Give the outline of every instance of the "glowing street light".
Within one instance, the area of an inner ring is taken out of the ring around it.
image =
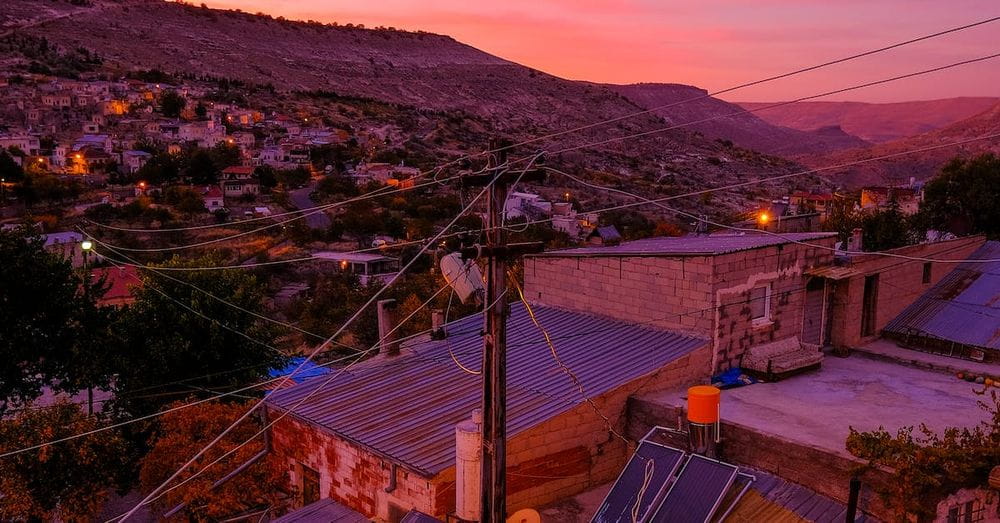
[[[758,218],[758,222],[762,225],[767,225],[770,221],[771,218],[769,214],[765,211],[759,214]]]
[[[81,243],[81,248],[85,251],[90,251],[93,247],[93,243],[89,240],[83,240]]]

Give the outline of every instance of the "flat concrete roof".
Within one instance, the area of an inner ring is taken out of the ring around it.
[[[892,433],[904,426],[918,426],[922,423],[938,432],[947,427],[971,427],[988,420],[988,413],[976,405],[984,397],[974,393],[973,389],[982,390],[984,386],[962,381],[951,375],[874,359],[860,355],[853,355],[847,359],[827,355],[820,370],[799,375],[774,383],[761,383],[722,391],[722,420],[846,456],[845,441],[851,426],[863,431],[884,427]],[[676,390],[645,395],[644,399],[668,406],[684,406],[686,390]]]

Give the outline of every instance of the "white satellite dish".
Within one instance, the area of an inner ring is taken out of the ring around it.
[[[481,302],[484,291],[484,285],[482,275],[478,265],[471,261],[463,261],[459,253],[453,253],[442,257],[440,263],[441,273],[463,303],[467,303],[470,298],[477,303]]]

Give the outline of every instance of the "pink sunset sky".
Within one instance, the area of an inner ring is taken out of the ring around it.
[[[428,0],[208,0],[210,7],[233,8],[296,19],[384,26],[446,34],[491,54],[565,78],[610,83],[659,82],[684,83],[715,90],[999,15],[997,0]],[[767,101],[784,100],[1000,52],[1000,21],[790,79],[730,93],[722,97],[732,101]],[[965,96],[1000,96],[1000,58],[920,78],[857,91],[825,99],[885,102]]]

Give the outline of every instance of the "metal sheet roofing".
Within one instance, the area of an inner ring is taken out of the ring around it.
[[[835,237],[837,233],[783,233],[781,237],[762,234],[727,234],[700,236],[691,235],[676,237],[658,237],[626,242],[614,246],[573,248],[553,251],[535,255],[544,257],[575,256],[647,256],[664,255],[687,256],[697,255],[704,256],[717,255],[785,244],[795,241],[810,241]]]
[[[401,357],[373,359],[345,371],[294,410],[295,415],[431,477],[454,464],[454,425],[470,417],[471,411],[481,405],[481,378],[458,369],[448,350],[464,365],[478,370],[480,366],[482,317],[474,314],[448,324],[449,338],[442,340],[417,339]],[[642,327],[603,317],[536,305],[535,314],[552,338],[561,360],[577,375],[587,396],[597,396],[649,374],[704,345],[709,341],[651,327]],[[583,395],[555,361],[540,331],[534,327],[522,304],[514,304],[508,319],[508,435],[515,435],[584,402]],[[322,377],[273,393],[267,402],[270,407],[289,408],[326,381]]]
[[[962,344],[1000,351],[1000,262],[966,262],[959,265],[884,327],[885,332],[901,335],[914,334],[952,341]],[[987,241],[969,259],[1000,259],[1000,241]]]
[[[750,491],[755,492],[764,499],[793,513],[804,520],[819,523],[839,523],[845,521],[847,509],[846,505],[807,488],[787,481],[779,477],[757,470],[743,469],[743,471],[754,476],[756,480],[751,483]],[[753,497],[745,497],[734,508],[732,516],[737,516],[736,520],[769,521],[778,518],[771,518],[776,513],[765,507],[755,505]],[[859,510],[855,519],[858,522],[872,521]]]
[[[314,523],[318,522],[331,523],[367,523],[372,521],[359,513],[341,504],[330,498],[325,498],[288,513],[271,521],[275,523]]]

